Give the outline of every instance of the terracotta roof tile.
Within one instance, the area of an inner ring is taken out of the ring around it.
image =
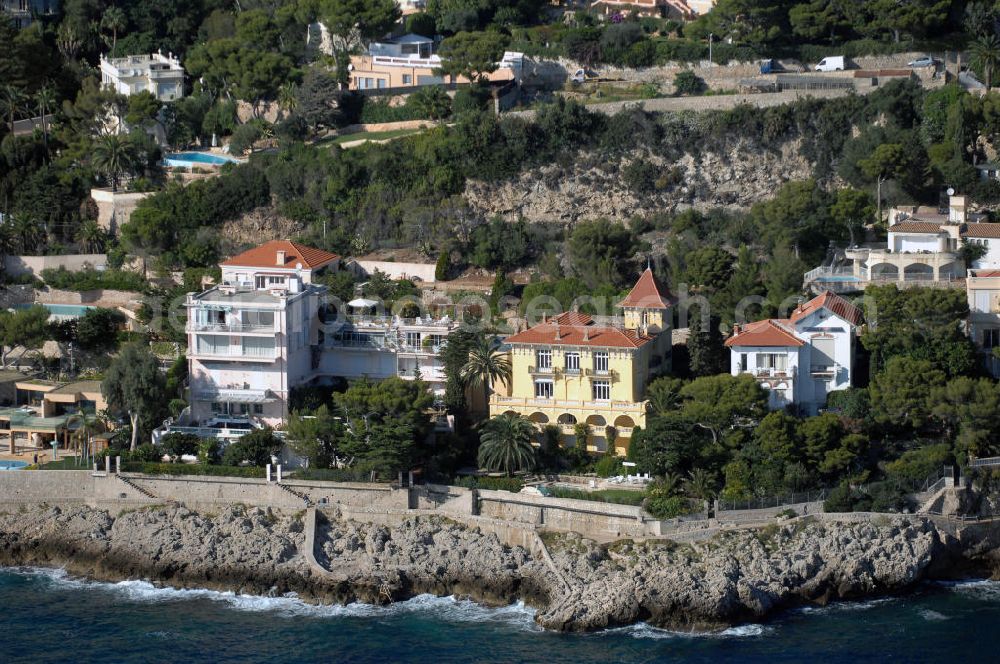
[[[671,305],[669,291],[658,282],[651,269],[647,267],[627,296],[617,305],[620,307],[658,309],[668,309]]]
[[[904,221],[888,227],[889,232],[917,233],[928,234],[937,234],[942,232],[940,224],[931,222],[913,221]]]
[[[654,340],[655,336],[640,336],[636,330],[625,330],[614,327],[594,325],[592,322],[584,325],[562,325],[549,321],[505,338],[506,343],[521,344],[579,346],[618,348],[638,348]]]
[[[968,237],[994,239],[1000,238],[1000,223],[986,222],[980,222],[976,223],[968,223],[960,234],[964,237]]]
[[[798,321],[821,308],[825,308],[855,326],[860,325],[863,319],[862,311],[842,297],[830,291],[825,291],[824,293],[801,305],[792,312],[790,319],[793,323]]]
[[[593,321],[592,317],[588,314],[577,312],[566,312],[560,314],[552,319],[552,322],[557,323],[560,325],[591,325]]]
[[[339,257],[335,254],[287,240],[273,240],[231,258],[220,264],[224,266],[235,266],[260,268],[275,267],[287,269],[294,269],[300,262],[304,269],[316,269],[328,264]],[[278,263],[278,251],[285,251],[285,256],[283,264]]]
[[[766,319],[741,326],[735,330],[733,335],[725,341],[725,346],[730,347],[796,347],[806,345],[803,341],[794,336],[782,323],[774,319]]]
[[[1000,277],[1000,270],[980,270],[975,272],[974,270],[973,277],[980,278],[989,278]]]

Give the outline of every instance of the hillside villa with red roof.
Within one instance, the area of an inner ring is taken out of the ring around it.
[[[731,351],[731,370],[733,375],[748,373],[754,376],[769,393],[769,407],[773,410],[795,405],[801,412],[812,415],[825,405],[828,393],[851,387],[856,331],[863,321],[861,310],[840,296],[828,291],[794,309],[788,319],[770,319],[734,326],[732,336],[724,343]]]
[[[364,377],[379,381],[394,375],[409,380],[422,378],[432,390],[443,394],[445,381],[443,366],[438,354],[449,334],[458,327],[454,320],[427,317],[411,319],[373,314],[370,301],[361,299],[345,304],[348,315],[334,326],[322,324],[321,311],[328,299],[327,287],[316,279],[339,268],[338,255],[287,240],[274,240],[221,262],[221,283],[202,292],[186,295],[190,404],[178,419],[156,430],[154,438],[173,430],[232,441],[255,427],[281,424],[288,415],[291,390],[300,386],[330,383],[334,379],[356,380]]]
[[[924,207],[892,208],[888,215],[888,238],[885,244],[848,247],[833,263],[812,270],[805,275],[805,284],[815,292],[830,290],[841,292],[861,291],[869,284],[893,283],[900,287],[931,285],[963,287],[967,269],[1000,268],[1000,223],[984,221],[985,215],[967,212],[966,196],[952,195],[946,212]],[[984,254],[970,265],[966,265],[959,250],[966,245],[978,245]]]
[[[574,312],[563,313],[506,338],[513,370],[511,385],[494,385],[489,414],[518,413],[528,418],[540,428],[552,425],[559,427],[564,445],[575,445],[579,424],[587,427],[586,448],[592,452],[626,453],[633,428],[646,425],[645,387],[652,377],[669,370],[671,345],[671,300],[669,292],[656,280],[651,269],[646,269],[630,292],[618,305],[623,311],[623,321],[615,324],[598,324],[590,315]]]

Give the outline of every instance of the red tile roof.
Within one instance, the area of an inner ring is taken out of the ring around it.
[[[552,319],[552,322],[557,323],[560,325],[591,325],[593,321],[591,316],[587,314],[578,312],[566,312],[558,315]]]
[[[581,346],[613,348],[638,348],[654,340],[655,336],[643,336],[634,330],[625,330],[615,327],[594,325],[588,316],[583,315],[589,321],[584,324],[559,324],[556,319],[542,323],[522,332],[507,337],[505,342],[516,344]]]
[[[262,268],[274,267],[288,269],[295,269],[299,263],[306,269],[316,269],[326,265],[337,259],[338,255],[294,242],[286,240],[273,240],[231,258],[220,264],[224,266],[232,266]],[[278,262],[278,251],[285,251],[283,264]]]
[[[842,297],[830,291],[825,292],[798,307],[791,313],[790,320],[796,322],[821,308],[824,308],[856,326],[862,324],[862,311]]]
[[[932,222],[910,221],[905,221],[893,225],[888,228],[889,232],[917,233],[926,234],[940,234],[942,230],[940,225]]]
[[[766,319],[734,328],[734,335],[725,341],[725,346],[730,347],[796,347],[806,345],[803,341],[794,336],[784,325],[782,321],[771,319]]]
[[[962,237],[968,237],[994,239],[1000,238],[1000,223],[984,222],[972,223],[967,224],[961,233]]]
[[[1000,277],[1000,270],[983,270],[981,271],[974,271],[973,276],[977,278],[989,278]]]
[[[657,309],[668,309],[671,305],[669,291],[658,282],[651,269],[647,267],[627,296],[618,304],[619,307]]]

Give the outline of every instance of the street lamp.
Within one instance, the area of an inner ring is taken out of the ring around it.
[[[713,64],[713,46],[714,34],[710,32],[709,37],[709,61],[711,67]]]

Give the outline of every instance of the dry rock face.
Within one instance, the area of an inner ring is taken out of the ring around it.
[[[965,542],[943,535],[929,522],[913,517],[886,517],[875,524],[799,520],[754,530],[729,530],[708,541],[683,545],[664,540],[601,545],[574,535],[545,535],[553,565],[521,548],[501,545],[497,538],[443,518],[412,518],[395,527],[321,518],[314,549],[320,569],[306,561],[303,515],[234,505],[215,515],[195,513],[182,506],[155,507],[117,514],[85,507],[31,507],[0,514],[0,565],[28,564],[61,565],[73,573],[104,579],[145,578],[171,585],[208,587],[257,594],[299,593],[305,600],[384,603],[424,593],[467,596],[487,604],[504,604],[520,599],[538,608],[537,621],[549,630],[584,631],[645,620],[654,625],[685,629],[711,629],[748,620],[758,620],[783,607],[904,590],[923,578],[952,569],[963,551],[988,561],[998,546],[990,529]]]
[[[812,165],[799,154],[800,141],[789,141],[778,151],[766,151],[747,142],[736,143],[724,152],[705,151],[697,156],[686,154],[673,161],[636,152],[628,159],[610,165],[594,155],[583,155],[573,160],[571,166],[549,165],[521,173],[517,178],[499,184],[469,180],[464,195],[471,208],[484,217],[522,218],[530,222],[568,222],[603,217],[625,221],[632,216],[668,211],[678,206],[702,208],[721,207],[746,208],[756,202],[772,198],[776,189],[785,181],[808,179],[812,174]],[[654,164],[662,175],[670,176],[653,193],[640,194],[630,191],[620,171],[629,161],[642,158]]]

